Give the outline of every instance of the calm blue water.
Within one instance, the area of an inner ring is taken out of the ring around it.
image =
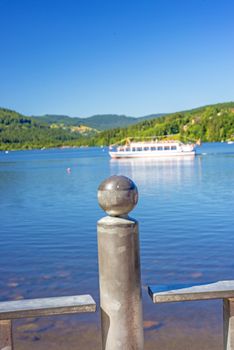
[[[212,281],[222,279],[234,279],[234,145],[229,145],[224,144],[204,144],[199,150],[199,155],[191,159],[141,160],[109,160],[107,149],[74,149],[34,151],[0,152],[0,300],[90,293],[98,299],[96,221],[105,214],[98,206],[96,196],[98,185],[111,174],[121,174],[131,177],[137,184],[140,196],[138,207],[130,214],[140,222],[142,278],[145,313],[153,313],[151,304],[144,287],[149,284],[156,284]],[[70,175],[65,171],[68,167],[72,168]]]

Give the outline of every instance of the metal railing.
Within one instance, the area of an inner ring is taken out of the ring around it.
[[[138,200],[138,193],[136,185],[128,178],[121,176],[112,176],[100,184],[98,191],[99,204],[108,215],[100,220],[97,225],[98,237],[99,280],[100,294],[101,323],[102,335],[102,350],[144,350],[141,287],[139,240],[138,231],[138,222],[127,215],[134,208]],[[73,296],[2,302],[0,304],[0,350],[13,350],[12,327],[12,320],[20,318],[37,317],[88,312],[95,312],[96,304],[90,295]],[[224,330],[224,350],[234,350],[234,281],[222,281],[214,283],[194,285],[154,286],[149,286],[149,293],[154,303],[211,299],[223,299],[224,320],[223,324]]]
[[[9,301],[0,303],[0,350],[13,350],[13,343],[12,324],[13,320],[23,318],[41,317],[67,314],[71,314],[89,312],[95,312],[96,308],[96,305],[93,299],[90,295],[77,295],[79,296],[57,297],[48,298],[32,299],[28,299],[16,301]]]
[[[223,328],[224,350],[234,350],[234,279],[229,281],[222,281],[205,284],[188,284],[184,285],[164,286],[149,286],[148,291],[154,303],[176,302],[193,301],[200,300],[223,299]]]

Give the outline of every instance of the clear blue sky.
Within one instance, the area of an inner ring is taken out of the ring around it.
[[[70,0],[0,0],[0,106],[10,108],[28,115],[38,115],[48,113],[66,114],[73,116],[87,116],[103,113],[114,113],[138,116],[160,112],[173,112],[206,104],[234,100],[234,0]]]

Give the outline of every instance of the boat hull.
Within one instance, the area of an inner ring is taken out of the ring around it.
[[[110,151],[109,153],[110,157],[115,159],[126,158],[158,158],[175,157],[180,156],[178,157],[195,156],[195,151],[183,151],[177,152],[163,151],[157,152],[159,151],[141,152],[143,151],[137,152],[138,151],[132,152],[118,152],[114,151],[112,152]]]

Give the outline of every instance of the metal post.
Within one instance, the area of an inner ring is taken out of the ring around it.
[[[13,350],[12,331],[12,324],[11,320],[0,320],[0,350]]]
[[[234,299],[225,299],[223,300],[224,318],[224,323],[223,321],[224,329],[224,350],[234,350]]]
[[[112,176],[100,184],[98,191],[98,195],[99,205],[110,215],[98,221],[98,238],[99,272],[100,298],[102,333],[102,350],[143,350],[143,333],[142,310],[141,289],[140,266],[138,231],[138,222],[126,215],[136,206],[138,198],[138,192],[134,183],[129,179],[123,176]]]

